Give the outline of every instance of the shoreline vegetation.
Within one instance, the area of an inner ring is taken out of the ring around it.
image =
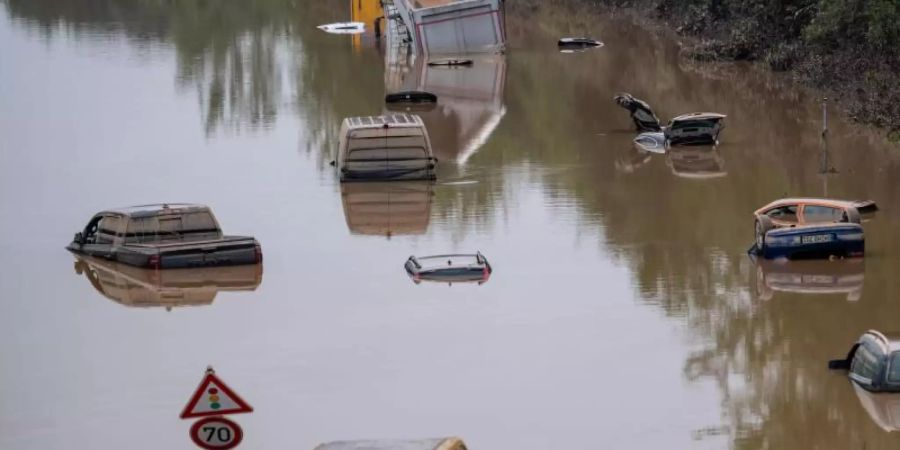
[[[850,118],[858,122],[884,129],[888,140],[900,144],[900,1],[894,0],[548,0],[523,0],[516,6],[535,9],[556,6],[568,6],[574,8],[594,8],[598,14],[606,12],[629,11],[691,39],[682,48],[684,57],[698,61],[746,61],[758,63],[775,72],[786,72],[796,82],[819,90],[838,104]]]

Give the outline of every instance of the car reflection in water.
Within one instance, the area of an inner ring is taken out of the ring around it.
[[[216,267],[162,270],[143,269],[114,262],[90,257],[78,257],[75,263],[75,274],[83,274],[100,294],[115,302],[128,307],[164,307],[168,310],[182,306],[201,306],[211,304],[219,291],[254,291],[262,282],[262,264]]]
[[[614,163],[616,169],[623,173],[629,174],[635,172],[652,160],[652,153],[645,150],[638,145],[633,146],[628,148],[628,150],[620,152]]]
[[[756,275],[757,296],[762,300],[769,300],[773,297],[775,292],[787,292],[805,294],[846,294],[846,301],[856,301],[861,298],[864,282],[864,275],[865,267],[864,260],[860,258],[854,258],[843,260],[798,260],[794,261],[778,260],[768,260],[760,258],[755,261],[757,266]]]
[[[506,71],[506,63],[504,55],[469,55],[465,57],[473,62],[465,65],[428,65],[424,57],[415,59],[403,55],[401,47],[386,55],[385,87],[387,92],[414,91],[425,91],[437,95],[437,105],[413,105],[409,106],[393,104],[387,106],[387,111],[415,113],[422,117],[428,131],[435,155],[440,162],[455,162],[463,166],[487,140],[499,124],[506,112],[503,100]]]
[[[864,410],[868,413],[870,417],[879,427],[888,432],[900,430],[900,394],[894,393],[879,393],[869,392],[856,384],[851,382],[856,393]]]
[[[677,145],[668,147],[667,156],[667,164],[675,175],[680,177],[694,179],[706,179],[724,177],[728,175],[724,168],[724,160],[720,154],[717,146],[683,146]]]
[[[384,236],[422,234],[426,232],[430,221],[433,183],[425,181],[411,182],[370,182],[342,183],[341,190],[343,207],[347,225],[352,234]]]

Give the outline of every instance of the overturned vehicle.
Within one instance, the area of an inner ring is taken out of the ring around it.
[[[647,102],[626,93],[619,93],[614,98],[616,104],[629,111],[636,130],[642,133],[635,139],[636,145],[655,147],[677,145],[717,145],[720,132],[724,129],[724,119],[726,115],[709,112],[697,112],[680,115],[672,119],[664,127]]]
[[[461,283],[474,282],[480,285],[487,282],[492,272],[492,267],[479,251],[474,254],[456,254],[438,255],[422,257],[410,256],[404,266],[408,274],[417,285],[423,281],[444,282],[452,284],[454,282]]]

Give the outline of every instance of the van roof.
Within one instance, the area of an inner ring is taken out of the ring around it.
[[[209,211],[209,207],[205,205],[185,203],[162,203],[158,204],[154,204],[140,205],[110,209],[103,212],[120,214],[132,217],[143,217],[154,216],[164,212],[179,213],[203,211]]]
[[[402,114],[389,114],[391,115],[350,117],[343,120],[349,129],[364,129],[390,127],[421,127],[425,124],[418,115]]]

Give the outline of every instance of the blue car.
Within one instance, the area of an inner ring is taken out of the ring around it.
[[[783,257],[790,259],[826,258],[833,256],[846,257],[864,256],[865,248],[864,230],[859,223],[844,223],[841,224],[815,225],[791,228],[774,229],[766,233],[759,247],[759,251],[764,258],[771,259]]]
[[[778,200],[763,207],[755,212],[755,243],[752,252],[767,259],[781,258],[796,259],[863,256],[865,251],[864,231],[861,222],[861,212],[865,214],[876,211],[877,207],[873,201],[848,201],[828,199],[794,198]]]

